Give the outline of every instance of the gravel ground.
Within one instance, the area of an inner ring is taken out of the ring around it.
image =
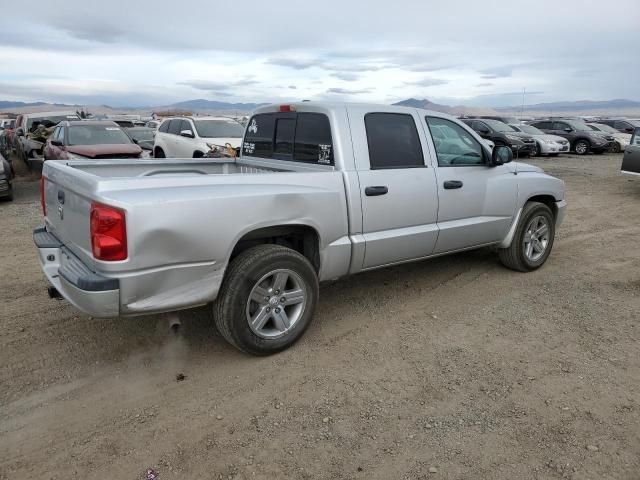
[[[620,154],[531,160],[567,182],[568,212],[547,265],[534,273],[522,274],[503,269],[492,252],[486,249],[359,275],[321,287],[321,299],[315,320],[302,341],[284,353],[268,358],[247,357],[226,344],[213,328],[206,309],[184,314],[182,334],[170,334],[166,317],[93,320],[64,302],[49,300],[31,239],[31,230],[40,224],[37,183],[23,176],[16,183],[16,201],[0,204],[0,244],[4,273],[0,279],[0,479],[139,479],[151,467],[164,479],[556,479],[640,479],[640,255],[640,181],[619,176]]]

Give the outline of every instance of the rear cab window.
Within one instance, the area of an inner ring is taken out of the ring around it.
[[[329,165],[334,165],[333,146],[329,119],[325,114],[312,112],[277,112],[257,114],[250,119],[247,127],[242,148],[242,156],[280,159],[312,164]]]

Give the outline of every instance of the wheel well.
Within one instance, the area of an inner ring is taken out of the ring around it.
[[[551,195],[538,195],[528,199],[528,202],[537,202],[542,203],[548,206],[551,210],[555,219],[557,215],[557,207],[555,198]]]
[[[319,246],[319,236],[315,229],[311,227],[303,225],[281,225],[262,228],[250,232],[246,234],[238,241],[231,254],[230,261],[243,251],[255,246],[265,244],[275,244],[284,246],[292,249],[298,252],[307,258],[311,263],[317,273],[320,269]]]
[[[579,141],[584,141],[589,145],[591,145],[591,141],[588,138],[582,137],[575,139],[573,143],[574,147]]]
[[[162,151],[164,150],[160,147],[156,146],[155,148],[154,146],[154,155],[157,154],[158,151]]]
[[[192,159],[193,158],[202,158],[204,157],[204,153],[201,151],[194,151]]]

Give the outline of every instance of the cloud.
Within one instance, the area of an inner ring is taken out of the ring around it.
[[[334,94],[347,95],[352,95],[363,94],[371,92],[371,89],[349,89],[341,88],[333,87],[335,88],[331,88],[327,89],[326,93]]]
[[[288,88],[294,90],[298,88],[294,85],[289,85]]]
[[[403,82],[407,85],[411,85],[415,86],[426,87],[442,85],[448,84],[450,82],[447,80],[435,78],[425,78],[417,81]]]
[[[259,83],[258,81],[251,79],[245,79],[241,80],[235,80],[226,82],[222,81],[197,80],[193,80],[178,82],[179,85],[189,86],[198,90],[209,91],[215,91],[219,92],[239,87],[242,87]]]
[[[356,81],[360,78],[360,76],[354,73],[342,72],[334,72],[336,73],[331,73],[331,76],[342,80],[351,82]]]
[[[479,83],[474,86],[479,87],[485,87],[492,86],[495,84],[490,82],[485,82],[483,83]]]
[[[266,63],[268,64],[292,68],[298,70],[302,70],[322,65],[321,60],[311,59],[292,58],[280,57],[276,58],[271,58],[267,59]]]

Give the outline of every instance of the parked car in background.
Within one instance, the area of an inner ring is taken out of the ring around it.
[[[623,151],[630,143],[632,135],[627,133],[623,133],[608,125],[600,123],[587,123],[587,125],[595,131],[599,132],[613,136],[614,141],[610,147],[610,150],[615,153],[619,153]]]
[[[0,199],[13,200],[13,169],[11,165],[5,158],[1,153],[0,156]]]
[[[529,135],[517,131],[501,121],[490,119],[462,119],[462,121],[468,125],[483,138],[493,141],[496,146],[502,145],[509,146],[516,157],[526,157],[533,153],[536,143],[534,139]]]
[[[99,159],[117,159],[138,158],[142,157],[142,148],[134,143],[128,134],[113,121],[64,121],[58,125],[44,147],[44,160]]]
[[[163,121],[156,133],[154,148],[154,158],[202,158],[211,150],[230,144],[234,148],[239,148],[244,132],[244,127],[232,118],[211,116],[209,117],[178,117],[168,118]]]
[[[640,127],[635,129],[630,142],[630,145],[625,149],[621,169],[621,173],[640,176]]]
[[[146,154],[142,155],[147,157],[152,155],[154,144],[156,131],[154,129],[145,127],[134,127],[126,129],[126,133],[131,137],[133,141],[143,149]]]
[[[53,131],[53,128],[62,121],[67,120],[79,120],[80,118],[74,111],[64,112],[44,112],[28,114],[24,115],[21,127],[16,129],[16,135],[19,140],[17,144],[17,156],[23,160],[30,170],[41,171],[43,159],[43,150],[45,143]]]
[[[12,149],[11,140],[11,136],[13,132],[15,124],[15,119],[6,120],[8,119],[4,119],[0,121],[0,155],[2,155],[6,158],[9,158]]]
[[[145,126],[152,129],[157,130],[161,123],[161,121],[159,120],[151,120],[146,123]]]
[[[636,128],[640,128],[640,120],[634,119],[608,118],[599,119],[597,123],[605,124],[610,126],[622,133],[633,134]]]
[[[319,282],[382,267],[485,246],[495,246],[504,265],[521,273],[536,270],[547,261],[566,209],[564,181],[545,174],[539,167],[514,162],[511,149],[497,145],[491,153],[479,136],[455,118],[442,113],[398,106],[301,102],[293,105],[271,105],[258,108],[249,122],[239,160],[149,160],[142,162],[46,162],[42,186],[44,226],[33,232],[39,259],[55,295],[63,296],[80,309],[95,317],[131,316],[170,311],[211,303],[217,329],[226,340],[246,353],[265,355],[281,351],[296,342],[310,325],[319,294]],[[432,132],[448,132],[439,136],[453,141],[436,144]]]
[[[531,122],[531,125],[546,133],[562,137],[569,141],[571,151],[579,155],[584,155],[590,152],[597,153],[603,153],[607,151],[615,139],[610,135],[594,131],[589,126],[582,122],[577,120],[552,119]]]
[[[484,119],[488,119],[500,121],[506,124],[518,124],[523,123],[517,118],[512,116],[488,115],[482,115],[478,116],[469,117],[467,118]]]
[[[16,134],[16,132],[22,125],[23,120],[25,116],[21,114],[16,117],[13,131],[8,135],[11,148],[11,152],[14,153],[17,151],[17,145],[19,141],[19,137]]]
[[[531,125],[523,124],[509,124],[516,131],[530,135],[535,141],[534,151],[530,154],[534,156],[544,155],[555,156],[562,152],[569,152],[569,142],[565,138],[555,135],[547,134],[544,132]]]

